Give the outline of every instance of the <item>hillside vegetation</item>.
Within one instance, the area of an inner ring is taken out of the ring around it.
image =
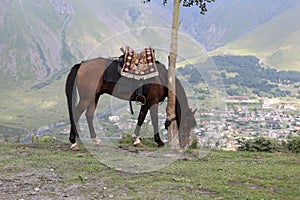
[[[254,94],[261,97],[281,97],[292,96],[300,99],[300,72],[296,71],[280,71],[260,63],[259,59],[253,56],[228,56],[216,56],[210,57],[216,66],[223,80],[224,86],[226,91],[229,96],[241,96],[246,95],[250,96]],[[201,74],[190,64],[188,64],[184,67],[177,70],[192,84],[197,88],[199,84],[205,84]],[[216,72],[210,72],[212,77]],[[199,94],[203,93],[202,89]]]

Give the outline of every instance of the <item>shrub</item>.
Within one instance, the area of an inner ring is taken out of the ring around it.
[[[300,153],[300,138],[298,137],[294,137],[290,139],[289,139],[286,145],[287,149],[292,152],[295,153]]]
[[[188,148],[191,149],[195,149],[199,148],[198,140],[197,137],[194,137],[191,143]]]
[[[134,139],[132,135],[126,134],[121,137],[123,138],[119,140],[120,145],[121,144],[125,144],[130,145],[128,144],[132,145],[134,141]]]
[[[244,138],[240,139],[237,140],[239,146],[238,146],[237,150],[240,151],[260,152],[275,152],[280,150],[279,144],[274,140],[272,139],[260,137],[259,137],[252,139],[248,139],[248,140]]]
[[[56,137],[46,136],[38,137],[40,136],[36,135],[32,134],[31,137],[31,142],[34,143],[38,142],[47,143],[55,143],[56,141]]]

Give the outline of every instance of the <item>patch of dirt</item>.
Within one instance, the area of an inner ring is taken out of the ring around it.
[[[10,200],[33,199],[73,200],[74,199],[83,200],[87,199],[87,194],[89,194],[88,199],[102,199],[109,195],[111,195],[101,191],[107,189],[103,185],[103,183],[95,180],[73,182],[72,184],[63,182],[61,177],[56,174],[53,169],[48,169],[44,168],[42,169],[38,169],[26,170],[22,172],[6,176],[0,174],[0,199]]]
[[[24,171],[19,173],[8,175],[0,175],[0,191],[1,191],[0,195],[1,199],[21,199],[26,197],[28,198],[38,194],[42,190],[49,190],[51,193],[51,184],[60,180],[60,178],[55,174],[53,169],[41,169],[37,170],[32,168],[32,171]]]
[[[161,155],[175,160],[194,161],[199,161],[202,156],[200,156],[201,152],[198,150],[193,150],[190,152],[185,151],[181,149],[177,152],[170,150],[169,152],[171,153],[168,153],[168,151],[163,155]],[[155,148],[153,149],[147,149],[140,147],[136,147],[128,145],[119,145],[118,148],[127,152],[131,154],[137,154],[147,156],[151,155],[155,150],[159,150]]]
[[[229,181],[229,184],[232,185],[237,185],[244,186],[248,187],[253,190],[258,190],[262,189],[262,186],[258,184],[255,184],[247,182],[233,181]]]

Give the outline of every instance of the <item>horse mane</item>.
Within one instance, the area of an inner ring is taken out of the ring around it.
[[[180,125],[182,118],[181,119],[182,115],[182,113],[186,114],[183,117],[188,117],[194,120],[189,120],[189,125],[192,130],[196,125],[196,122],[194,118],[194,116],[191,110],[188,105],[188,100],[184,89],[178,78],[176,76],[176,115],[177,115],[179,119],[177,120],[179,128],[179,130],[182,130],[182,128]]]

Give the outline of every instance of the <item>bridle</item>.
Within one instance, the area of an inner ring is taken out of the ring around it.
[[[165,124],[165,128],[167,131],[172,122],[176,120],[176,117],[175,117],[171,119],[166,119]]]

